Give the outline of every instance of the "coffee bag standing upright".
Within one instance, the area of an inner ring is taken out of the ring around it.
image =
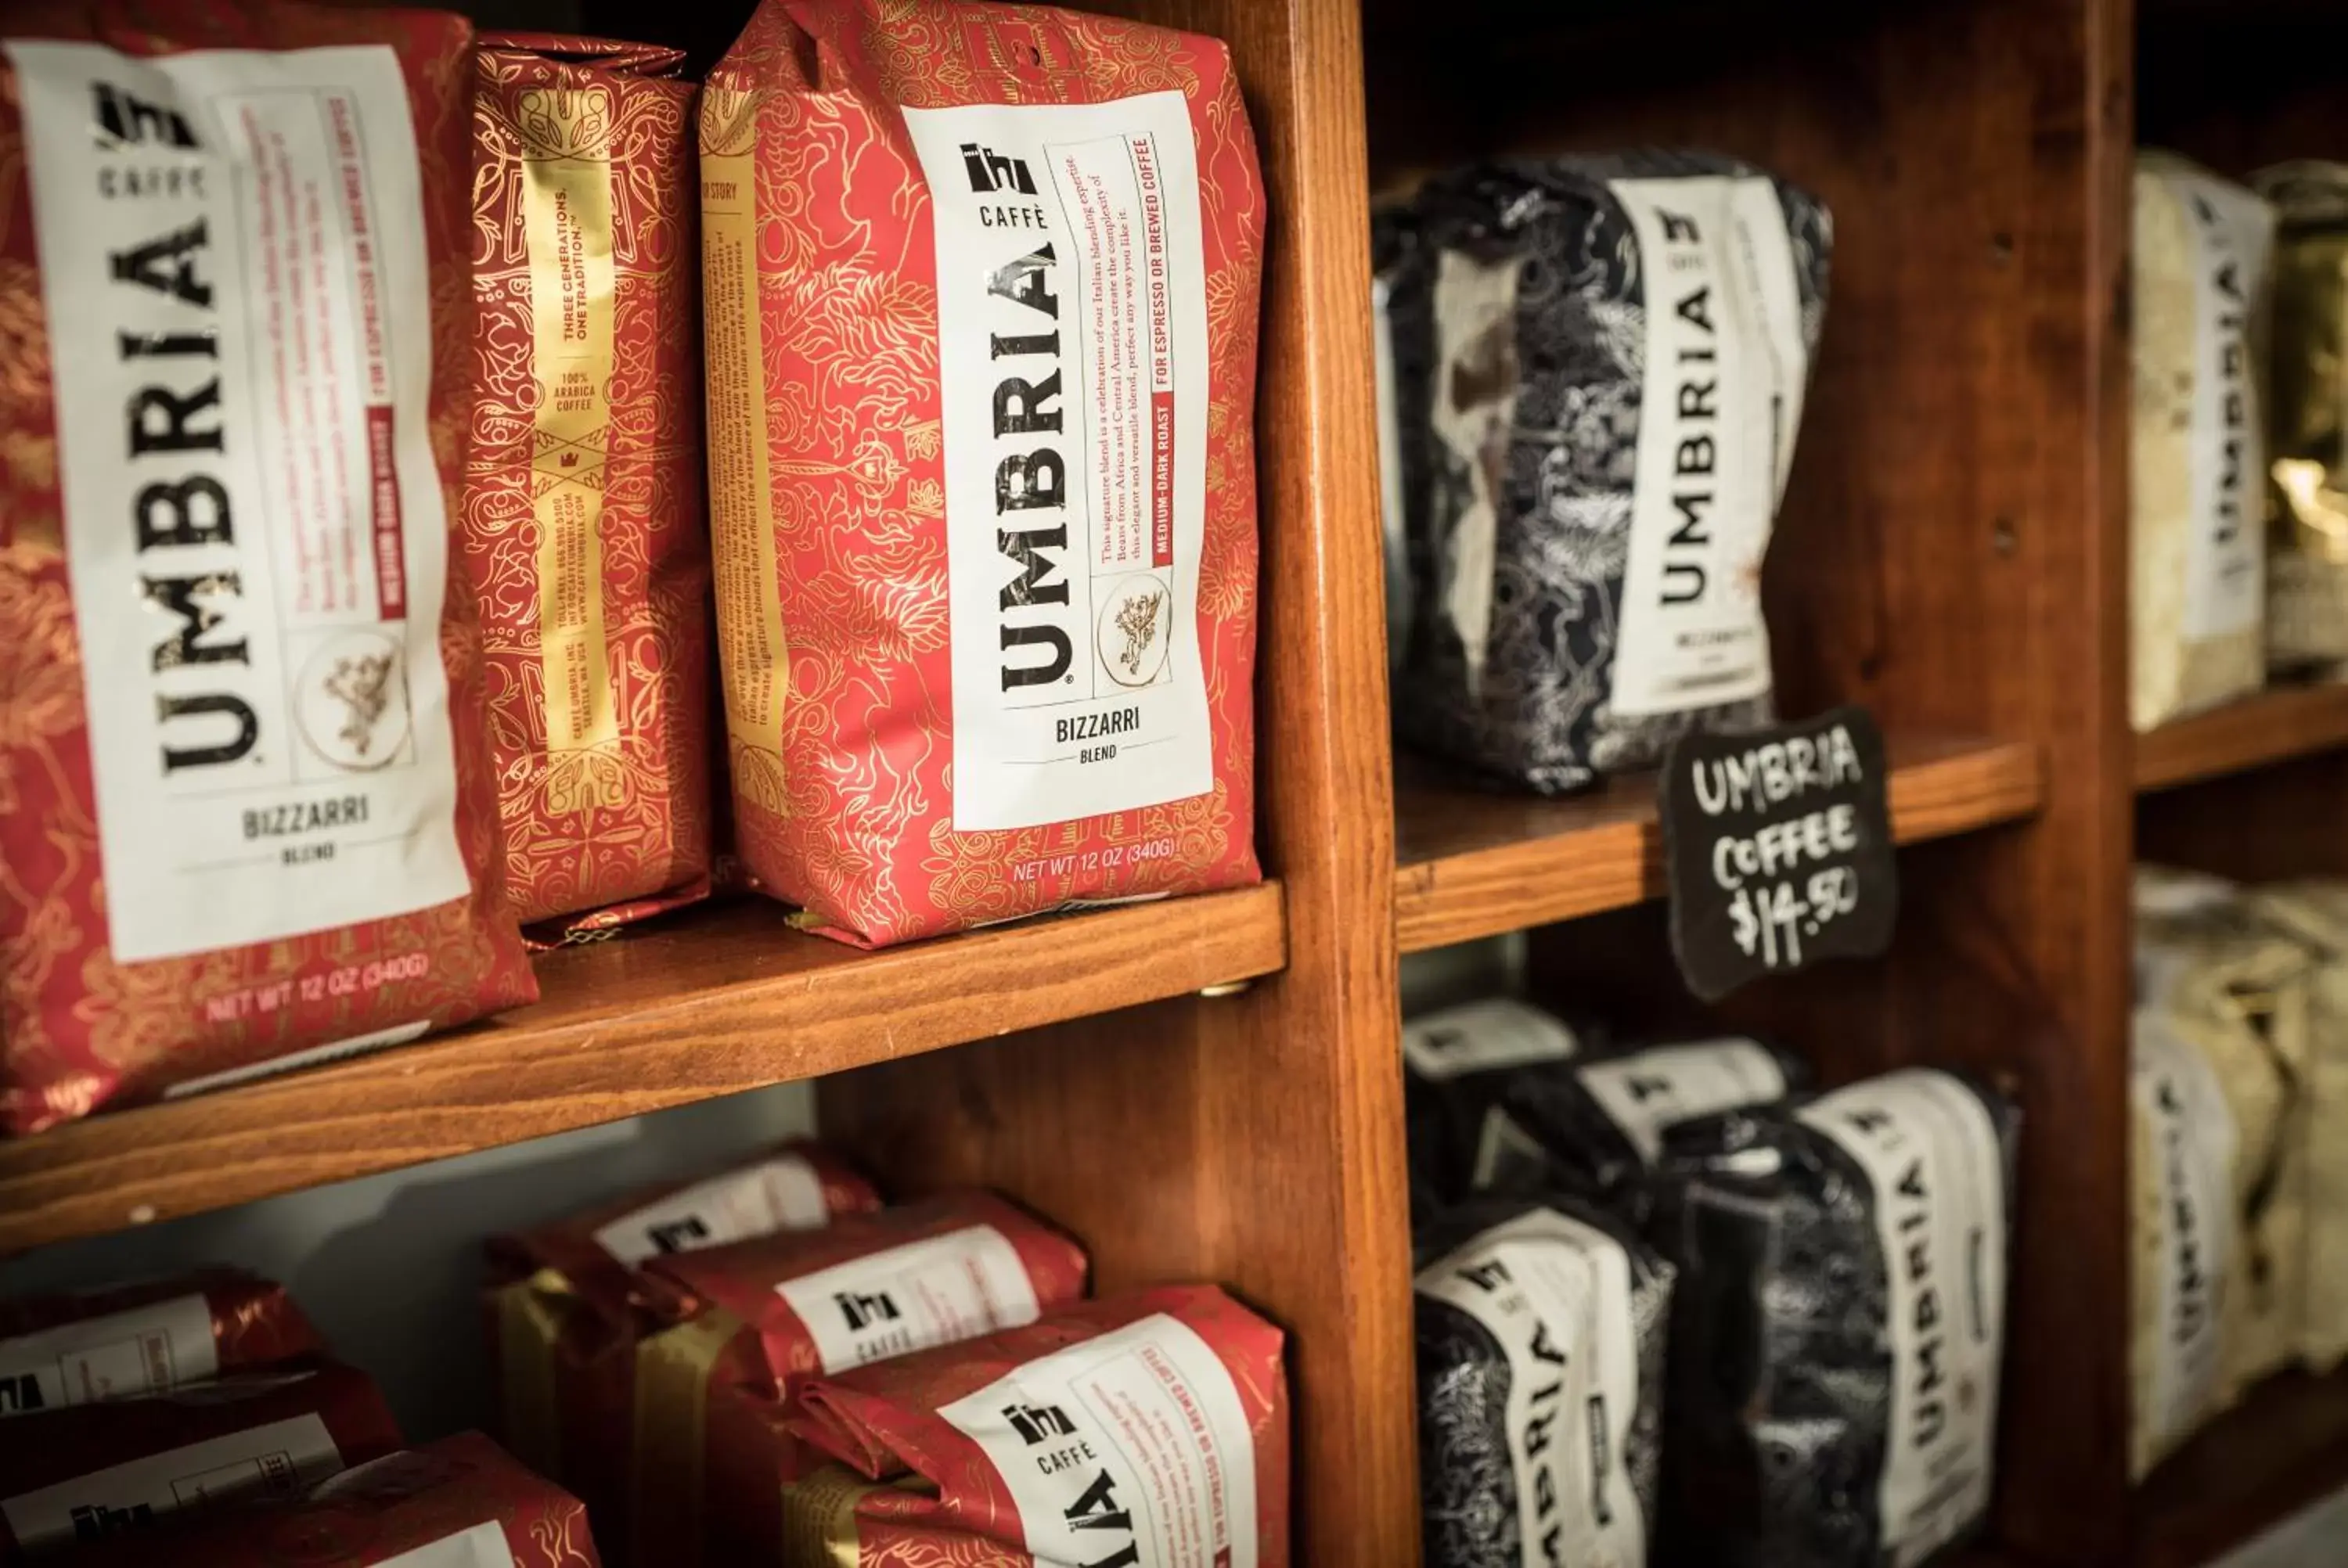
[[[696,208],[694,200],[693,83],[675,79],[681,51],[568,36],[489,35],[481,39],[475,113],[474,254],[479,320],[473,358],[477,395],[459,540],[486,632],[490,730],[513,899],[525,923],[570,917],[546,936],[583,935],[705,896],[711,866],[706,618],[709,569],[703,506]]]
[[[1130,898],[1251,883],[1256,534],[1251,426],[1264,199],[1251,135],[1225,46],[1211,39],[1052,8],[924,0],[767,0],[704,88],[701,131],[711,491],[721,653],[740,852],[756,879],[829,935],[875,947],[1092,900]]]
[[[30,1132],[116,1100],[194,1088],[286,1061],[405,1038],[536,995],[505,892],[481,713],[480,647],[465,595],[451,592],[446,524],[462,447],[471,314],[464,244],[471,32],[460,19],[417,11],[30,3],[7,9],[0,71],[0,1124]]]

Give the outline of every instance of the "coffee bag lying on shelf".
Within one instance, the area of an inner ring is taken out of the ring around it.
[[[2157,1014],[2181,1041],[2205,1058],[2222,1089],[2240,1142],[2233,1191],[2235,1245],[2230,1283],[2222,1296],[2219,1405],[2230,1403],[2241,1389],[2301,1359],[2307,1306],[2306,1092],[2312,979],[2312,957],[2263,919],[2233,885],[2212,878],[2139,866],[2135,895],[2137,1007]]]
[[[1165,1286],[1066,1307],[1025,1327],[809,1382],[795,1431],[847,1469],[820,1471],[789,1490],[785,1505],[788,1560],[892,1568],[921,1562],[983,1563],[995,1568],[1057,1568],[1075,1563],[1213,1563],[1219,1568],[1284,1568],[1289,1562],[1289,1434],[1282,1333],[1211,1286]]]
[[[233,1269],[215,1268],[183,1276],[68,1295],[0,1300],[0,1417],[160,1393],[309,1355],[320,1349],[314,1329],[281,1286]]]
[[[2253,908],[2273,927],[2307,949],[2314,964],[2308,985],[2309,1023],[2299,1082],[2303,1110],[2299,1127],[2305,1214],[2305,1318],[2301,1341],[2302,1360],[2315,1373],[2328,1373],[2348,1358],[2348,882],[2306,880],[2256,888],[2250,896]]]
[[[1412,1182],[1425,1209],[1459,1203],[1488,1186],[1500,1163],[1518,1157],[1517,1149],[1502,1141],[1515,1130],[1490,1121],[1516,1073],[1542,1071],[1577,1057],[1585,1049],[1581,1031],[1529,1003],[1506,998],[1489,998],[1424,1013],[1404,1022],[1401,1036],[1406,1074],[1406,1124]]]
[[[1912,1068],[1851,1085],[1801,1107],[1733,1112],[1680,1128],[1667,1143],[1658,1244],[1676,1266],[1666,1429],[1667,1559],[1728,1568],[1801,1563],[1849,1568],[1908,1568],[1938,1560],[1981,1527],[1993,1491],[2018,1114],[2003,1098],[1953,1073]]]
[[[609,1540],[626,1541],[631,1497],[637,1348],[673,1320],[678,1303],[675,1286],[640,1271],[648,1260],[782,1232],[819,1229],[840,1215],[875,1210],[880,1199],[870,1184],[828,1150],[797,1143],[733,1169],[637,1193],[570,1219],[490,1241],[488,1249],[491,1285],[485,1302],[500,1394],[500,1437],[516,1458],[580,1495]]]
[[[2223,1086],[2203,1052],[2183,1040],[2158,1009],[2138,1009],[2133,1023],[2131,1132],[2131,1477],[2140,1478],[2220,1409],[2231,1395],[2224,1358],[2225,1300],[2233,1285],[2235,1205],[2240,1144]]]
[[[1427,1568],[1509,1568],[1552,1563],[1643,1568],[1657,1518],[1666,1337],[1673,1270],[1617,1221],[1559,1199],[1538,1204],[1481,1204],[1454,1212],[1427,1239],[1442,1255],[1416,1275],[1416,1306],[1420,1460]]]
[[[2172,155],[2147,151],[2138,155],[2134,190],[2134,412],[2131,442],[2131,716],[2137,731],[2229,700],[2262,685],[2265,664],[2265,510],[2261,370],[2274,229],[2274,211],[2254,194]]]
[[[120,1098],[143,1098],[414,1035],[536,996],[508,903],[482,714],[481,644],[448,539],[468,405],[467,123],[472,33],[453,15],[299,6],[112,9],[36,2],[0,20],[0,140],[19,150],[0,174],[0,1127],[31,1132]]]
[[[734,1568],[770,1562],[778,1538],[779,1484],[799,1471],[800,1458],[785,1425],[806,1379],[1026,1323],[1082,1296],[1089,1265],[1082,1246],[1047,1224],[990,1192],[958,1192],[839,1220],[825,1230],[775,1235],[649,1261],[646,1273],[675,1286],[690,1317],[636,1347],[632,1560],[683,1567],[701,1562]]]
[[[465,1433],[349,1469],[296,1495],[186,1512],[148,1532],[127,1534],[85,1549],[67,1560],[77,1568],[141,1568],[166,1562],[173,1568],[253,1568],[253,1564],[298,1563],[304,1568],[598,1568],[601,1562],[582,1504],[511,1459],[478,1433]]]
[[[1696,727],[1759,723],[1770,714],[1771,665],[1759,571],[1789,470],[1826,298],[1833,226],[1825,207],[1793,186],[1735,160],[1694,153],[1642,152],[1477,167],[1429,181],[1413,205],[1416,252],[1390,282],[1400,439],[1424,450],[1404,471],[1415,621],[1395,688],[1395,725],[1403,739],[1510,784],[1554,794],[1600,774],[1653,764],[1672,738]]]
[[[458,541],[488,641],[489,712],[512,897],[523,921],[560,918],[569,935],[605,928],[706,895],[711,872],[708,603],[710,570],[704,504],[693,83],[680,79],[682,51],[561,35],[489,35],[481,39],[474,116],[473,257],[479,313],[473,363],[477,391]]]
[[[1494,1149],[1520,1151],[1513,1157],[1498,1156],[1488,1184],[1495,1191],[1521,1192],[1546,1184],[1588,1194],[1642,1223],[1650,1205],[1645,1182],[1661,1158],[1671,1128],[1721,1112],[1773,1105],[1810,1086],[1808,1065],[1792,1053],[1749,1038],[1727,1038],[1619,1050],[1557,1067],[1519,1072],[1508,1083],[1500,1112],[1512,1128],[1491,1138]]]
[[[2267,652],[2270,667],[2280,672],[2302,672],[2348,664],[2348,165],[2302,160],[2265,169],[2253,176],[2252,186],[2276,210],[2271,348],[2263,408],[2271,487],[2268,574]]]
[[[374,1382],[348,1367],[332,1362],[273,1373],[248,1373],[166,1394],[102,1404],[62,1408],[8,1423],[0,1449],[0,1561],[15,1563],[120,1532],[137,1531],[180,1508],[253,1497],[293,1495],[352,1465],[380,1458],[400,1447],[400,1435]]]
[[[1203,890],[1254,881],[1252,726],[1257,553],[1252,421],[1264,194],[1241,90],[1221,42],[1076,11],[926,0],[766,0],[704,88],[701,130],[711,488],[720,642],[740,854],[757,880],[829,936],[880,946],[1087,901]]]

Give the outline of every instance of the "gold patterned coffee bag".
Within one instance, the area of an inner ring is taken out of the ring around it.
[[[475,114],[474,246],[479,318],[473,358],[478,395],[460,536],[487,639],[490,723],[512,896],[525,923],[567,917],[559,935],[602,928],[705,896],[710,866],[707,661],[709,562],[702,484],[697,226],[691,128],[695,87],[677,79],[679,51],[561,35],[489,35],[481,40]]]

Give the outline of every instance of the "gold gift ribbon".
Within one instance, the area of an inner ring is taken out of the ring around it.
[[[634,1378],[632,1502],[637,1562],[698,1561],[702,1531],[705,1427],[709,1378],[718,1356],[746,1325],[731,1313],[714,1308],[700,1317],[644,1339],[637,1346]]]
[[[783,1488],[782,1562],[801,1568],[860,1568],[860,1547],[856,1510],[862,1498],[882,1488],[880,1483],[869,1482],[843,1467],[829,1464]]]
[[[546,809],[560,815],[624,804],[626,783],[605,629],[601,530],[611,418],[608,386],[613,371],[614,279],[612,148],[613,101],[609,87],[531,88],[518,95],[516,119],[522,137],[522,206],[530,277],[535,370],[540,394],[533,445],[532,503],[538,528],[540,651],[550,766],[546,777]]]
[[[577,1300],[567,1279],[557,1271],[544,1267],[527,1280],[502,1286],[494,1292],[500,1356],[503,1437],[506,1448],[533,1471],[558,1480],[561,1474],[561,1421],[557,1392],[557,1355],[566,1320]]]
[[[781,617],[771,458],[766,435],[766,385],[762,358],[756,203],[757,95],[709,86],[702,93],[700,157],[709,496],[719,650],[736,794],[776,815],[785,813],[781,720],[788,687],[788,649]]]

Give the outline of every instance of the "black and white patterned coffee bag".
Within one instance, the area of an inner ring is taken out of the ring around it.
[[[1677,1266],[1667,1419],[1669,1561],[1717,1568],[1921,1568],[1975,1532],[1989,1505],[1993,1476],[2018,1112],[2000,1097],[1959,1074],[1910,1069],[1853,1085],[1797,1108],[1727,1114],[1680,1128],[1667,1143],[1656,1242]]]
[[[1742,1037],[1635,1047],[1510,1074],[1498,1107],[1489,1113],[1510,1123],[1484,1134],[1486,1186],[1507,1193],[1536,1185],[1586,1194],[1640,1224],[1649,1214],[1647,1178],[1659,1163],[1671,1128],[1723,1112],[1774,1105],[1809,1087],[1810,1071],[1800,1057],[1756,1040]],[[1523,1157],[1527,1149],[1538,1151],[1537,1161]]]
[[[1424,1214],[1491,1187],[1496,1170],[1528,1157],[1528,1152],[1492,1142],[1496,1134],[1509,1130],[1491,1118],[1515,1075],[1549,1070],[1575,1058],[1587,1048],[1581,1031],[1527,1002],[1495,997],[1423,1013],[1402,1026],[1408,1157],[1416,1213]]]
[[[1480,166],[1431,180],[1404,217],[1384,222],[1375,247],[1386,303],[1407,549],[1408,647],[1395,671],[1395,722],[1404,740],[1513,784],[1560,794],[1602,774],[1653,765],[1672,738],[1691,729],[1762,723],[1769,716],[1770,654],[1760,607],[1760,567],[1789,466],[1827,293],[1832,221],[1816,199],[1747,165],[1716,156],[1662,151]]]
[[[1658,1499],[1661,1415],[1672,1270],[1617,1221],[1561,1199],[1533,1204],[1471,1205],[1448,1214],[1424,1240],[1439,1255],[1416,1276],[1416,1307],[1426,1565],[1436,1568],[1643,1568]]]

